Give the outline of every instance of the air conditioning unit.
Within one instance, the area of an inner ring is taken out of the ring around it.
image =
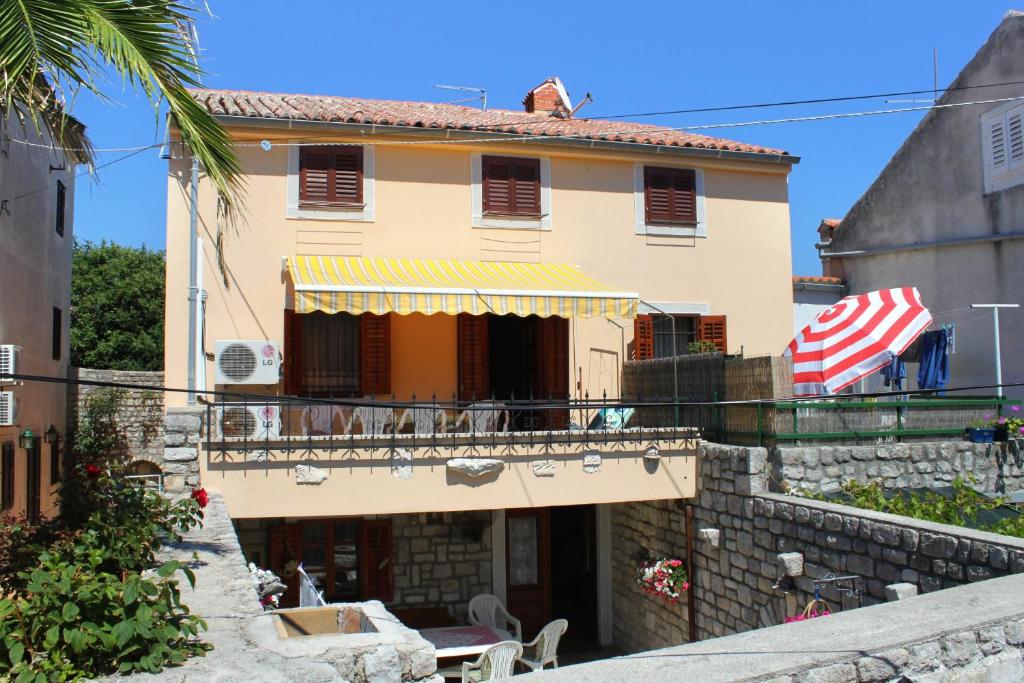
[[[217,422],[219,429],[219,435],[223,438],[245,438],[254,440],[275,439],[280,438],[281,424],[281,412],[278,406],[272,405],[234,405],[228,404],[217,409]]]
[[[280,346],[279,342],[267,341],[217,340],[215,346],[216,384],[277,384],[280,379]]]
[[[0,426],[13,426],[16,422],[16,401],[14,392],[0,392]]]
[[[0,382],[9,382],[14,381],[12,376],[17,372],[18,358],[20,347],[9,344],[0,345]]]

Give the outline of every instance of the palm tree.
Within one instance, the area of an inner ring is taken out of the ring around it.
[[[106,100],[100,87],[105,75],[111,70],[128,83],[143,90],[156,108],[165,99],[184,140],[200,163],[222,198],[222,207],[230,214],[236,214],[242,197],[240,166],[229,138],[218,122],[191,97],[186,87],[199,85],[199,70],[193,29],[196,10],[190,3],[173,0],[0,0],[0,112],[6,117],[12,112],[46,133],[76,162],[92,164],[94,154],[83,124],[65,111],[66,96],[84,89]]]

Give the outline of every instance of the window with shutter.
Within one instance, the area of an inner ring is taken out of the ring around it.
[[[1024,112],[1018,112],[1007,117],[1009,160],[1009,165],[1013,168],[1024,165]]]
[[[52,360],[60,360],[62,353],[62,309],[53,306],[52,311]]]
[[[58,235],[64,237],[65,227],[66,187],[62,181],[58,180],[57,183],[56,210],[56,223],[55,228]]]
[[[538,320],[538,356],[539,365],[534,395],[543,401],[561,402],[568,401],[570,368],[569,363],[569,321],[565,318],[550,316]],[[568,411],[562,410],[544,411],[543,427],[549,429],[566,429],[568,424]]]
[[[634,320],[633,360],[648,360],[654,358],[653,349],[653,323],[651,315],[638,315]]]
[[[464,313],[457,316],[458,390],[459,401],[473,401],[489,398],[491,393],[489,363],[489,342],[488,319],[486,315],[476,316]]]
[[[363,148],[358,146],[313,146],[301,148],[299,156],[299,208],[332,208],[361,207],[363,203]]]
[[[365,600],[376,599],[386,603],[392,601],[394,597],[392,546],[392,523],[390,519],[366,520],[362,522],[361,559],[360,575],[361,581],[361,598]]]
[[[1007,164],[1004,122],[1000,119],[991,125],[989,134],[991,153],[991,162],[994,169],[999,170],[1005,168]]]
[[[698,340],[709,342],[715,345],[716,349],[723,354],[727,352],[727,333],[726,316],[700,316],[698,323]]]
[[[5,441],[0,448],[2,455],[0,458],[0,483],[0,509],[9,510],[13,505],[14,498],[15,462],[14,441]]]
[[[680,225],[696,225],[698,221],[697,213],[696,172],[691,169],[644,167],[645,218],[648,223]]]
[[[484,156],[482,160],[482,179],[483,211],[485,215],[536,216],[541,215],[541,204],[540,159]]]
[[[994,192],[1010,188],[1024,183],[1024,105],[1016,103],[1000,107],[981,116],[981,126],[983,141],[985,192]]]
[[[291,395],[298,395],[304,392],[303,382],[302,337],[302,316],[289,309],[284,310],[284,381],[285,393]]]
[[[360,316],[360,341],[359,376],[360,392],[364,395],[385,396],[391,394],[390,357],[390,314],[379,315],[365,313]]]

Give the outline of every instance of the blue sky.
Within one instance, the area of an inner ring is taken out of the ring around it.
[[[938,48],[940,86],[950,82],[998,24],[1009,5],[985,0],[913,2],[681,2],[644,5],[618,2],[415,3],[289,2],[285,13],[279,0],[208,0],[216,18],[202,20],[199,27],[207,85],[214,87],[434,101],[453,100],[453,94],[432,87],[436,82],[485,86],[491,108],[518,108],[525,91],[549,75],[560,75],[575,100],[590,90],[595,101],[583,111],[591,116],[922,89],[932,86],[932,48]],[[841,216],[865,190],[923,114],[905,113],[876,117],[717,130],[720,136],[788,150],[803,158],[790,177],[794,270],[797,274],[818,274],[814,232],[821,217]],[[100,170],[97,182],[82,177],[77,185],[75,231],[79,238],[162,248],[165,242],[166,164],[151,151]],[[115,106],[80,97],[73,110],[87,124],[96,147],[129,147],[159,141],[158,119],[145,99],[113,82],[109,90]],[[879,100],[634,119],[677,126],[744,121],[905,106]],[[101,154],[101,163],[121,155]]]

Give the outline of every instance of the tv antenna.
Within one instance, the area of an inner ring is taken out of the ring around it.
[[[474,87],[458,85],[434,84],[435,88],[464,92],[469,92],[478,93],[478,95],[459,99],[448,102],[453,104],[480,100],[483,111],[487,111],[487,96],[486,89]]]
[[[907,99],[899,99],[885,100],[886,103],[892,103],[929,104],[933,104],[937,102],[939,98],[938,75],[938,65],[937,48],[933,48],[933,99],[929,100],[915,99],[905,100]]]

